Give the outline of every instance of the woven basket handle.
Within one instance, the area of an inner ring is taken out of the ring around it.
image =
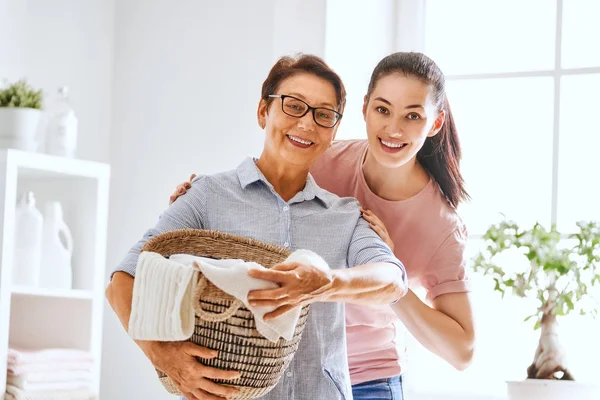
[[[202,294],[208,286],[208,281],[204,275],[202,274],[195,291],[193,301],[195,313],[198,317],[206,321],[211,322],[221,322],[231,317],[239,308],[243,306],[243,304],[239,299],[235,299],[229,307],[228,309],[221,313],[215,313],[206,311],[201,307],[200,298]]]

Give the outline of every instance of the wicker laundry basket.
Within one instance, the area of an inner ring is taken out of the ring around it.
[[[309,311],[309,306],[305,306],[302,310],[293,338],[289,341],[281,338],[275,343],[269,341],[257,331],[253,314],[238,300],[222,291],[201,277],[199,285],[205,286],[196,306],[195,332],[189,340],[197,345],[218,351],[218,357],[209,360],[197,358],[202,364],[220,369],[240,371],[241,375],[239,379],[226,381],[218,380],[214,382],[238,388],[240,393],[228,399],[254,399],[264,395],[275,386],[294,356],[299,344]],[[150,239],[141,251],[151,251],[167,257],[173,254],[187,254],[218,259],[242,259],[248,262],[256,262],[268,268],[285,260],[291,251],[277,246],[263,243],[256,240],[213,231],[193,229],[188,229],[164,233]],[[160,381],[171,394],[180,394],[171,380],[163,373],[157,370]]]

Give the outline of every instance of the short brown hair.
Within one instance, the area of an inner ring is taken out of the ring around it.
[[[280,84],[286,79],[299,73],[308,73],[324,79],[332,84],[336,93],[337,107],[337,111],[342,113],[344,109],[346,100],[346,92],[341,78],[319,57],[307,54],[298,54],[294,56],[284,56],[279,59],[271,69],[267,77],[262,86],[262,92],[261,97],[269,105],[272,100],[269,95],[275,94]]]

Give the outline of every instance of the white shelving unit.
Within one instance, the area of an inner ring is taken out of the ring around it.
[[[7,352],[10,345],[31,348],[73,348],[88,351],[94,356],[94,389],[99,395],[106,246],[110,168],[107,164],[7,149],[1,149],[0,154],[0,395],[0,400],[5,400]],[[49,288],[12,286],[12,274],[16,201],[19,194],[30,190],[34,192],[38,207],[41,211],[46,201],[58,201],[62,204],[65,221],[72,232],[74,247],[72,262],[73,272],[73,289],[65,291]]]

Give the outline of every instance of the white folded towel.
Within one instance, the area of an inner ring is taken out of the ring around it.
[[[93,378],[91,371],[78,371],[49,371],[25,373],[20,375],[16,375],[9,373],[7,377],[11,384],[22,389],[27,389],[29,385],[41,383],[60,383],[78,381],[84,381],[89,384]]]
[[[182,254],[172,255],[168,261],[158,254],[143,252],[138,263],[135,282],[142,277],[143,281],[134,283],[134,289],[131,315],[136,317],[130,319],[129,333],[132,338],[140,340],[159,340],[170,341],[187,339],[192,336],[194,325],[192,317],[191,327],[182,320],[177,320],[172,316],[183,315],[182,310],[186,309],[185,320],[195,313],[192,309],[192,297],[197,285],[197,278],[191,271],[200,270],[207,279],[220,289],[240,300],[254,315],[258,332],[274,343],[281,337],[290,340],[293,336],[301,309],[296,308],[272,320],[264,321],[264,315],[274,309],[273,307],[251,307],[247,298],[249,291],[277,288],[278,284],[253,278],[248,275],[248,268],[265,268],[259,264],[235,259],[217,260]],[[296,250],[284,262],[299,262],[309,264],[322,269],[329,269],[327,264],[319,255],[307,250]],[[164,271],[149,274],[148,269]],[[144,289],[136,291],[136,285]],[[178,286],[173,286],[173,281],[178,282]],[[184,296],[180,295],[184,287]]]
[[[188,340],[193,335],[195,324],[195,314],[191,298],[198,281],[199,271],[192,266],[186,266],[165,258],[159,254],[151,252],[141,252],[138,262],[134,282],[132,305],[128,329],[129,336],[137,340],[176,341]]]
[[[60,362],[54,361],[56,362],[23,363],[19,364],[11,363],[7,363],[7,371],[10,375],[19,376],[26,374],[53,371],[90,371],[93,366],[93,361],[66,361]]]
[[[7,384],[24,391],[61,391],[84,390],[89,390],[92,384],[91,379],[85,379],[66,381],[59,381],[55,382],[49,381],[29,382],[19,377],[7,376]]]
[[[28,349],[16,347],[13,346],[8,349],[7,360],[9,364],[16,365],[22,365],[32,363],[61,362],[69,361],[70,362],[89,362],[93,361],[93,356],[89,352],[77,349],[59,348],[35,349]]]
[[[97,400],[98,396],[87,390],[48,391],[24,391],[11,385],[6,385],[6,394],[5,399],[8,400]]]

